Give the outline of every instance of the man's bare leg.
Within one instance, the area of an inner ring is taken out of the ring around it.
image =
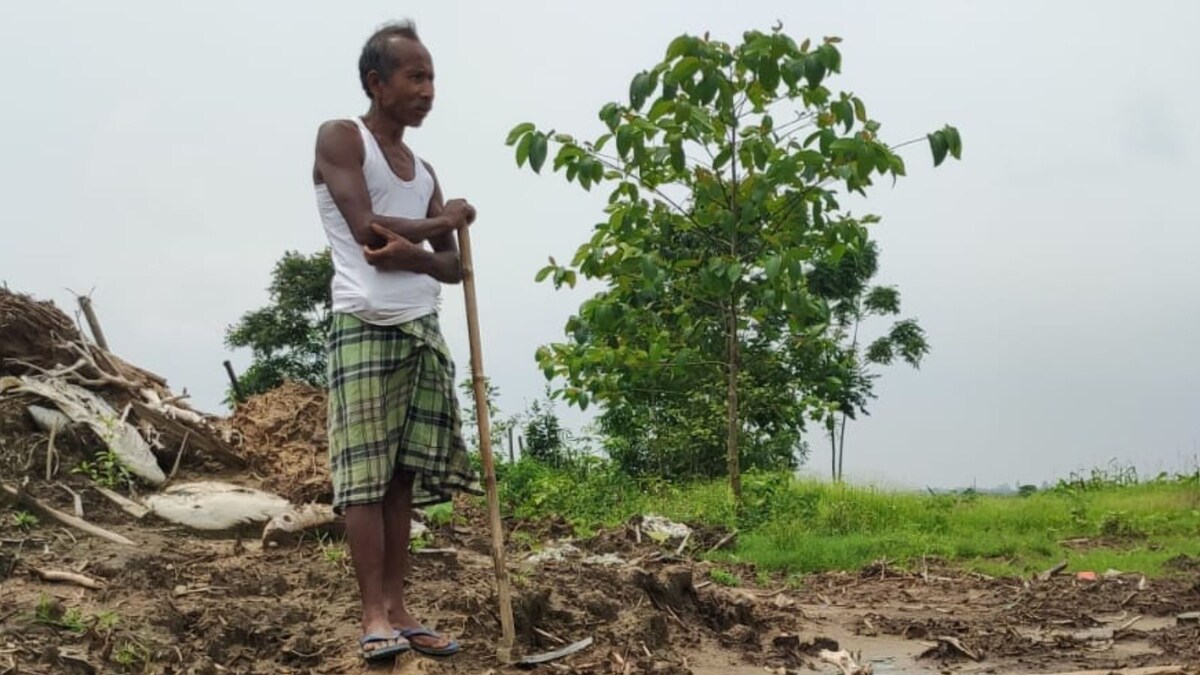
[[[387,615],[393,628],[402,630],[421,627],[420,622],[408,611],[404,598],[406,578],[409,570],[409,545],[411,528],[413,485],[414,476],[411,472],[397,471],[383,503],[383,516],[385,536],[384,579]],[[409,641],[427,648],[440,649],[450,644],[450,640],[444,637],[414,636]]]
[[[347,540],[359,588],[362,607],[362,635],[392,636],[393,628],[389,620],[384,596],[385,548],[384,507],[383,502],[363,505],[353,505],[345,507],[345,524]],[[369,642],[362,647],[366,651],[392,646],[396,640]]]

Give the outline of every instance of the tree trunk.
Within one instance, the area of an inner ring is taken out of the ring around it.
[[[728,468],[730,479],[730,486],[737,503],[741,502],[742,494],[740,476],[740,461],[739,438],[740,425],[738,411],[738,389],[737,382],[739,371],[739,346],[736,309],[731,307],[728,314],[727,343],[728,387],[727,392],[727,438]]]
[[[843,478],[844,451],[847,420],[847,415],[843,413],[840,430],[840,435],[837,446],[837,459],[836,480],[840,482]]]
[[[835,482],[838,480],[837,465],[838,452],[836,435],[832,424],[828,425],[828,430],[831,443],[831,480]]]
[[[839,438],[834,447],[834,453],[836,457],[835,481],[842,482],[843,476],[845,437],[847,422],[847,413],[843,409]],[[857,351],[859,328],[862,317],[862,308],[860,303],[856,300],[855,311],[855,322],[851,350],[857,368],[858,351]]]

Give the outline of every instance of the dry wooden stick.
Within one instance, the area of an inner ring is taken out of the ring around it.
[[[59,483],[57,484],[72,496],[75,516],[79,518],[84,518],[84,513],[81,495],[63,483]]]
[[[54,459],[56,458],[57,452],[54,444],[57,427],[52,425],[49,431],[46,455],[45,478],[46,482],[52,481]]]
[[[114,503],[127,513],[139,519],[144,517],[151,511],[148,508],[98,484],[93,483],[92,487],[99,493]]]
[[[107,351],[108,349],[108,344],[97,318],[92,305],[90,296],[84,295],[77,295],[78,303],[84,314],[86,320],[97,345]]]
[[[102,590],[106,585],[101,581],[85,575],[71,572],[55,570],[48,570],[36,568],[31,568],[33,572],[45,581],[63,582],[70,583],[87,588],[95,590]]]
[[[707,551],[709,554],[721,549],[738,536],[738,530],[735,529],[726,535]]]
[[[76,517],[63,513],[44,504],[21,489],[12,487],[6,484],[0,484],[0,491],[6,493],[21,503],[42,515],[48,517],[92,535],[123,545],[135,546],[134,542],[121,535],[102,528]]]
[[[172,468],[167,478],[167,484],[174,479],[187,446],[188,439],[190,434],[190,430],[186,431],[182,440]]]
[[[481,458],[483,467],[490,524],[493,563],[495,570],[502,636],[496,654],[503,663],[513,662],[513,650],[515,639],[515,631],[510,584],[505,561],[504,533],[500,516],[493,455],[491,445],[490,422],[483,362],[469,227],[461,227],[458,231],[462,284],[464,289],[476,414]]]
[[[677,556],[681,556],[688,543],[690,539],[691,533],[690,529],[685,535],[676,550],[675,554]]]

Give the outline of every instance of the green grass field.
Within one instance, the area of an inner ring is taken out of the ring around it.
[[[581,534],[619,524],[635,514],[655,513],[677,520],[739,528],[740,534],[737,550],[719,554],[722,561],[755,563],[763,571],[806,572],[857,568],[883,558],[900,565],[919,564],[924,557],[940,558],[989,575],[1029,574],[1067,559],[1071,570],[1117,570],[1161,576],[1166,561],[1181,554],[1200,557],[1200,474],[1165,477],[1142,483],[1093,471],[1092,478],[1061,482],[1056,488],[1022,496],[916,493],[797,480],[786,474],[748,474],[744,480],[745,506],[739,513],[724,481],[674,485],[659,481],[633,481],[597,465],[588,470],[558,471],[527,462],[503,468],[500,492],[507,511],[519,517],[537,518],[555,514],[568,518]]]

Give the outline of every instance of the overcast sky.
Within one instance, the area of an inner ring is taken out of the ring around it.
[[[413,17],[434,57],[439,86],[434,112],[407,140],[437,171],[448,197],[468,197],[480,211],[474,233],[486,370],[502,391],[501,408],[517,412],[545,386],[532,358],[537,345],[560,338],[564,321],[585,297],[532,282],[548,254],[568,259],[600,216],[605,195],[516,169],[503,137],[514,124],[525,121],[584,135],[598,134],[597,109],[626,94],[632,74],[658,61],[672,36],[708,31],[726,41],[780,20],[795,38],[841,35],[844,74],[830,86],[858,93],[893,144],[953,122],[964,134],[964,159],[933,170],[926,145],[905,148],[910,176],[854,208],[879,213],[884,282],[900,287],[905,313],[922,321],[934,348],[921,370],[884,369],[870,418],[850,426],[846,470],[853,479],[908,486],[1038,482],[1117,459],[1148,471],[1192,467],[1200,447],[1200,197],[1200,95],[1195,68],[1200,61],[1200,2],[722,2],[714,1],[500,2],[57,2],[42,0],[0,6],[0,70],[2,86],[0,281],[72,309],[71,293],[90,289],[113,351],[189,390],[200,407],[219,412],[226,357],[243,369],[249,355],[227,353],[222,342],[225,326],[265,301],[270,267],[287,248],[311,253],[325,244],[310,180],[315,131],[321,121],[366,111],[355,68],[363,39],[385,19]],[[468,356],[460,288],[445,288],[444,329],[465,374]],[[826,442],[813,437],[815,471],[829,464]]]

